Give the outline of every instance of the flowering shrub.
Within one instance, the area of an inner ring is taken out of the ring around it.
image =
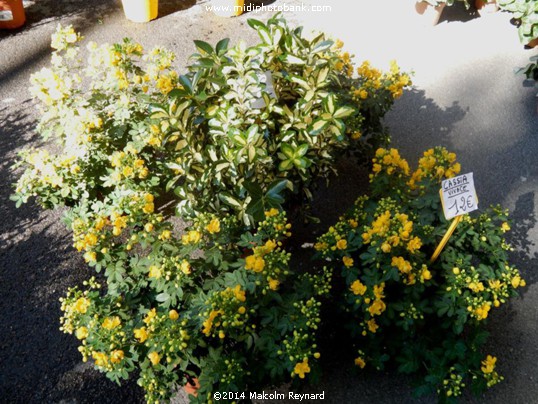
[[[53,38],[52,66],[32,75],[32,94],[41,101],[42,117],[37,130],[54,142],[50,147],[22,152],[18,166],[24,168],[13,198],[18,205],[35,196],[44,207],[66,206],[66,222],[73,232],[73,245],[100,275],[70,290],[62,301],[62,330],[77,336],[83,360],[92,360],[97,368],[118,382],[136,371],[149,403],[169,399],[174,387],[197,378],[201,385],[197,401],[209,401],[212,391],[243,391],[294,377],[302,380],[312,371],[319,356],[315,338],[320,321],[320,299],[330,291],[331,271],[298,275],[290,267],[290,256],[283,243],[292,234],[281,206],[292,197],[309,199],[314,180],[331,174],[336,156],[345,150],[363,151],[388,140],[380,120],[411,80],[393,64],[388,74],[375,69],[366,62],[355,72],[350,55],[341,51],[342,44],[327,40],[323,34],[311,40],[304,39],[300,29],[290,29],[279,15],[265,24],[251,19],[250,25],[258,31],[262,42],[250,48],[241,43],[229,49],[227,39],[215,46],[195,40],[198,51],[184,76],[173,70],[174,53],[158,47],[145,54],[142,46],[127,39],[116,45],[88,43],[85,61],[78,45],[81,38],[71,27],[59,27]],[[173,212],[190,222],[186,225],[173,217]]]
[[[240,237],[229,237],[243,227],[231,216],[221,220],[213,216],[202,216],[180,237],[166,229],[168,225],[155,221],[153,229],[141,228],[128,238],[134,249],[149,249],[145,256],[139,254],[117,260],[115,267],[107,266],[108,291],[104,291],[94,278],[85,283],[86,289],[72,288],[62,302],[62,330],[76,336],[81,342],[80,350],[84,360],[93,359],[95,366],[116,381],[127,378],[138,367],[140,371],[139,383],[145,390],[148,403],[170,398],[174,383],[185,384],[189,378],[196,376],[202,384],[197,401],[204,402],[210,399],[213,391],[243,391],[249,386],[263,386],[290,376],[304,378],[320,355],[314,337],[320,320],[320,298],[328,292],[331,275],[328,270],[319,275],[296,276],[289,267],[289,255],[281,243],[291,235],[284,214],[273,209],[266,212],[266,217],[255,233],[244,231]],[[114,228],[115,222],[104,225]]]
[[[220,41],[215,48],[202,41],[195,41],[198,53],[193,55],[187,74],[181,75],[172,68],[174,53],[159,47],[145,55],[141,45],[126,39],[121,44],[109,45],[88,44],[87,62],[83,61],[77,42],[81,39],[71,28],[59,28],[53,42],[52,66],[32,75],[32,92],[42,103],[43,114],[39,128],[46,137],[52,136],[62,151],[56,154],[32,150],[25,153],[20,163],[26,170],[17,184],[17,200],[19,204],[36,195],[46,208],[58,205],[81,206],[85,200],[113,202],[114,192],[126,190],[153,193],[163,203],[170,202],[183,217],[193,217],[204,212],[229,212],[241,218],[248,226],[263,219],[263,211],[284,203],[288,189],[300,200],[310,198],[314,179],[326,178],[334,169],[334,158],[344,150],[385,144],[388,139],[380,120],[411,80],[394,63],[389,73],[382,73],[365,63],[355,72],[350,55],[341,51],[341,43],[334,44],[322,34],[312,40],[304,39],[300,29],[292,30],[278,14],[265,24],[255,20],[248,21],[260,34],[261,43],[247,48],[243,42],[229,49],[227,40]]]
[[[525,45],[527,45],[534,41],[538,38],[538,20],[537,22],[538,11],[535,0],[499,0],[499,9],[513,13],[513,17],[516,21],[520,42]]]
[[[380,149],[376,152],[371,176],[371,197],[359,197],[354,207],[314,244],[320,256],[329,259],[345,285],[345,311],[349,313],[351,330],[357,344],[355,364],[362,369],[367,365],[381,370],[389,360],[397,364],[402,373],[415,373],[423,376],[419,393],[437,392],[442,399],[452,399],[460,394],[467,383],[479,390],[494,385],[502,379],[495,369],[496,357],[482,355],[481,348],[487,337],[484,324],[491,310],[498,307],[516,294],[516,288],[526,286],[517,269],[508,264],[507,252],[510,248],[502,235],[510,229],[507,219],[507,212],[495,207],[475,217],[465,215],[437,261],[431,262],[430,257],[449,226],[443,216],[438,192],[441,180],[458,174],[460,170],[455,154],[438,147],[425,152],[415,171],[411,173],[409,166],[396,149]]]

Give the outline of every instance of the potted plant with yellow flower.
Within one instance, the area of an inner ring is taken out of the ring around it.
[[[508,262],[509,245],[503,236],[510,228],[505,210],[494,207],[478,215],[465,215],[440,256],[434,261],[432,256],[449,225],[442,213],[439,191],[442,179],[456,176],[461,168],[454,154],[439,146],[425,152],[414,173],[396,149],[378,149],[373,160],[370,195],[359,198],[352,209],[324,234],[315,245],[320,257],[329,259],[336,278],[335,289],[343,289],[344,318],[340,323],[348,323],[355,346],[350,351],[358,368],[382,369],[389,364],[396,365],[399,372],[417,376],[418,394],[438,394],[440,402],[454,402],[455,397],[460,396],[466,384],[479,392],[503,380],[496,369],[496,358],[483,352],[482,348],[488,336],[484,326],[491,312],[517,294],[516,289],[526,286],[519,271]]]

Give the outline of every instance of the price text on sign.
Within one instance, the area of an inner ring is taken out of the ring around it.
[[[463,215],[478,209],[478,204],[473,177],[473,173],[465,174],[442,181],[441,198],[444,214],[446,219],[449,220],[457,216]]]

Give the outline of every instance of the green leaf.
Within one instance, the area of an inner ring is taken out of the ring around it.
[[[225,193],[221,193],[220,195],[219,193],[219,198],[225,203],[233,207],[239,208],[242,206],[240,202],[236,199],[234,198],[230,195]]]
[[[333,114],[333,118],[337,119],[341,119],[349,116],[355,112],[355,109],[351,107],[341,107]]]
[[[289,158],[293,158],[295,156],[295,152],[292,146],[286,143],[283,143],[281,146],[281,150],[284,155]]]
[[[195,45],[198,50],[209,55],[214,54],[214,51],[212,47],[209,43],[199,40],[194,40]]]
[[[266,28],[262,28],[260,27],[257,31],[261,39],[265,44],[272,45],[273,43],[272,37],[268,29]]]
[[[203,67],[210,68],[214,67],[215,65],[215,61],[209,58],[200,58],[196,60],[197,64]]]
[[[255,138],[258,133],[259,128],[257,124],[253,124],[255,125],[250,126],[246,133],[247,138],[248,142],[253,142]]]
[[[169,300],[170,299],[170,295],[168,293],[164,292],[162,293],[161,293],[156,296],[156,300],[159,302],[163,303]]]
[[[271,184],[270,188],[267,193],[267,197],[271,199],[273,201],[280,204],[285,202],[284,198],[281,194],[284,189],[288,188],[292,185],[290,181],[288,180],[280,180],[275,183]]]
[[[307,81],[302,78],[295,75],[290,75],[290,81],[293,83],[299,84],[302,87],[307,90],[311,89]]]
[[[278,168],[279,168],[280,171],[286,171],[290,169],[293,165],[293,160],[285,160],[280,163]]]
[[[331,94],[324,99],[324,104],[327,111],[328,112],[332,115],[334,114],[335,110],[335,100],[333,95]]]
[[[219,55],[222,53],[223,53],[228,49],[229,41],[230,41],[229,38],[226,38],[219,41],[216,46],[216,50]]]
[[[306,62],[302,59],[294,55],[289,54],[282,58],[284,62],[294,65],[304,65]]]
[[[301,144],[295,151],[295,156],[299,156],[300,157],[304,156],[307,153],[309,145],[305,143],[303,144]]]
[[[262,22],[256,19],[251,18],[247,20],[248,25],[252,28],[256,30],[263,28],[267,29],[266,25]]]
[[[187,76],[183,75],[182,74],[179,78],[179,81],[186,90],[191,94],[193,93],[193,89],[192,84],[190,80]]]
[[[310,132],[311,135],[316,135],[318,134],[326,128],[330,123],[330,121],[320,119],[316,121],[315,121],[312,126]]]
[[[262,197],[263,197],[263,191],[259,184],[251,182],[245,181],[243,185],[253,200],[254,199],[258,199]]]
[[[329,67],[325,67],[319,71],[316,83],[318,87],[322,85],[326,80],[328,76],[329,71]]]
[[[265,207],[264,206],[264,202],[263,198],[259,198],[258,200],[254,201],[254,200],[249,203],[249,205],[246,210],[246,212],[254,218],[254,220],[259,221],[263,220],[264,216]]]
[[[326,40],[319,43],[312,49],[312,53],[317,53],[325,51],[329,49],[333,46],[334,42],[330,40]]]

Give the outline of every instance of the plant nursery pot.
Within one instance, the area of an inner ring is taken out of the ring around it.
[[[232,17],[241,15],[243,12],[244,0],[212,0],[213,11],[217,16],[224,17]]]
[[[432,6],[428,3],[424,1],[417,1],[415,5],[415,9],[417,13],[423,16],[427,21],[431,23],[431,25],[435,25],[439,22],[442,12],[446,5],[445,3],[441,3],[439,6],[435,7]]]
[[[22,0],[0,0],[0,29],[13,29],[21,27],[26,21],[24,8],[23,5]]]
[[[538,46],[538,38],[536,38],[532,40],[527,44],[525,45],[527,49],[528,48],[534,48]]]
[[[481,16],[484,15],[493,13],[499,10],[499,8],[496,0],[475,0],[475,6],[478,12]]]
[[[134,22],[141,23],[148,22],[153,19],[157,18],[158,12],[158,0],[122,0],[123,7],[126,18]]]
[[[188,380],[187,382],[184,386],[184,390],[187,394],[188,395],[192,395],[195,397],[196,397],[198,393],[198,388],[199,390],[200,386],[199,382],[197,378],[193,378],[191,379],[194,384],[193,386]]]

